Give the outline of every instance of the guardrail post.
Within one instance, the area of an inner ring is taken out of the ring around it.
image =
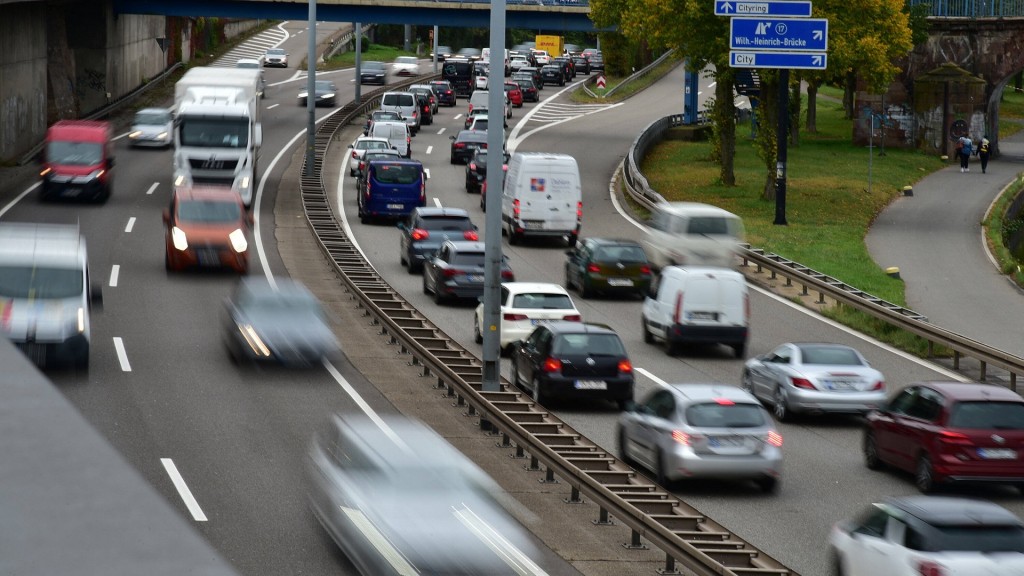
[[[580,492],[577,487],[573,486],[571,489],[570,497],[566,499],[563,499],[563,502],[570,504],[581,504],[585,502],[580,497]]]
[[[559,483],[559,481],[555,478],[553,469],[547,466],[545,477],[538,482],[545,483],[551,483],[549,484]]]
[[[524,468],[529,471],[539,471],[540,469],[538,460],[536,456],[531,454],[530,461],[529,465],[525,466]]]
[[[980,361],[980,381],[984,382],[986,379],[986,375],[987,363],[983,361]]]
[[[661,574],[674,575],[678,575],[682,573],[675,569],[675,558],[668,554],[666,554],[666,559],[665,568],[657,570],[657,573]]]
[[[517,444],[515,453],[509,457],[515,459],[523,459],[526,457],[524,449],[522,446]]]
[[[503,448],[512,446],[510,438],[506,433],[503,432],[501,433],[502,439],[501,443],[497,443],[496,445]]]
[[[599,512],[599,519],[591,521],[595,525],[614,525],[614,521],[611,520],[608,511],[604,507],[600,507]]]
[[[953,366],[954,370],[959,370],[960,360],[960,352],[958,351],[954,351]]]
[[[1016,392],[1016,373],[1012,372],[1010,374],[1010,390]]]
[[[824,293],[823,291],[819,291],[819,299],[815,302],[818,304],[823,304],[826,302]]]
[[[639,532],[634,529],[631,532],[631,542],[628,544],[623,544],[623,548],[632,549],[645,550],[649,548],[642,543]]]

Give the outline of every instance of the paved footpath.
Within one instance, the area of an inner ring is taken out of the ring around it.
[[[907,306],[924,315],[934,324],[1018,356],[1024,356],[1024,293],[998,271],[985,246],[980,224],[989,206],[1005,187],[1024,170],[1024,131],[999,142],[1001,158],[991,160],[986,173],[982,174],[979,160],[972,156],[969,172],[961,174],[958,161],[914,184],[914,196],[898,198],[878,216],[867,234],[866,243],[872,257],[882,267],[897,266],[906,285]]]

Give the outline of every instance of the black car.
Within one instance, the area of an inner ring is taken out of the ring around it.
[[[454,90],[448,81],[442,80],[437,80],[429,83],[435,94],[438,104],[452,107],[456,106],[457,102],[456,95]]]
[[[386,85],[387,81],[387,68],[385,62],[373,61],[362,62],[360,76],[360,84],[375,84]]]
[[[315,81],[314,106],[335,106],[336,102],[337,88],[333,81]],[[298,95],[299,106],[306,106],[308,101],[308,91],[303,88]]]
[[[589,75],[591,72],[589,60],[584,56],[581,55],[572,57],[572,60],[578,73],[585,74]]]
[[[484,148],[475,151],[466,168],[466,178],[465,180],[467,193],[481,193],[483,184],[486,178],[488,150]],[[504,155],[504,165],[508,163],[510,156],[507,152]]]
[[[424,294],[433,294],[437,304],[456,299],[471,299],[475,301],[483,295],[484,288],[485,256],[485,244],[479,241],[447,240],[441,246],[424,264],[422,287]],[[510,282],[515,280],[514,274],[508,264],[507,260],[503,257],[501,269],[501,278],[503,282]]]
[[[596,293],[636,296],[642,297],[647,293],[653,278],[652,270],[642,246],[637,241],[594,237],[581,239],[573,249],[567,251],[567,261],[565,265],[565,284],[568,289],[576,287],[582,297],[586,298]]]
[[[450,161],[451,164],[464,164],[468,162],[476,150],[482,148],[487,148],[487,130],[461,130],[457,136],[451,136],[450,139],[452,141]]]
[[[531,392],[535,403],[544,404],[551,399],[565,399],[572,398],[612,400],[622,410],[633,400],[634,380],[632,365],[620,337],[611,329],[603,326],[578,322],[555,321],[537,326],[527,339],[513,342],[511,354],[511,378],[514,384]]]
[[[424,90],[418,91],[410,89],[414,96],[419,114],[421,125],[429,125],[433,123],[433,106],[430,101],[433,93],[429,90]]]
[[[604,72],[605,68],[603,57],[602,53],[591,53],[588,58],[590,69],[591,72],[598,71]]]
[[[514,78],[513,81],[519,85],[523,95],[524,102],[528,101],[531,102],[539,102],[539,88],[531,78],[527,78]]]
[[[368,135],[372,127],[373,123],[380,121],[387,121],[400,122],[404,123],[404,120],[402,116],[396,112],[392,111],[376,110],[369,115],[363,131],[364,136]]]
[[[431,114],[436,116],[439,106],[439,102],[434,88],[428,84],[417,84],[409,87],[408,91],[415,93],[422,93],[429,98],[431,106]]]
[[[571,58],[567,57],[560,57],[552,59],[551,63],[559,65],[563,69],[563,73],[565,76],[566,81],[570,81],[575,78],[576,74],[575,67]]]
[[[542,67],[540,71],[543,84],[556,84],[564,87],[566,78],[564,70],[562,66],[555,64],[550,64]]]
[[[447,239],[479,241],[477,228],[470,219],[469,213],[465,209],[441,207],[418,207],[403,221],[397,225],[401,231],[400,246],[400,263],[408,268],[409,274],[415,274],[421,270],[424,263]]]
[[[521,70],[513,75],[513,79],[516,79],[516,74],[528,74],[529,76],[538,87],[539,90],[542,90],[544,85],[542,79],[541,69],[538,67],[526,67],[519,69]]]

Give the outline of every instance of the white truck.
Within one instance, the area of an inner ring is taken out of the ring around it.
[[[186,186],[200,184],[228,186],[237,191],[247,207],[251,205],[257,177],[257,162],[262,141],[259,100],[261,89],[261,71],[256,69],[196,67],[187,71],[175,85],[174,173],[173,180],[175,186]]]

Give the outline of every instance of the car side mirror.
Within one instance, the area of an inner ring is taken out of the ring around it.
[[[454,136],[449,136],[449,140],[454,141],[456,140],[456,137]]]
[[[402,222],[398,222],[396,226],[397,226],[397,228],[404,231],[408,229],[407,228],[406,224]]]
[[[254,226],[254,215],[252,212],[248,212],[246,218],[247,222],[250,226]]]
[[[354,145],[353,144],[349,144],[347,147],[347,148],[352,149],[354,149]]]
[[[169,209],[165,208],[162,212],[162,219],[165,225],[170,223],[170,213]]]

